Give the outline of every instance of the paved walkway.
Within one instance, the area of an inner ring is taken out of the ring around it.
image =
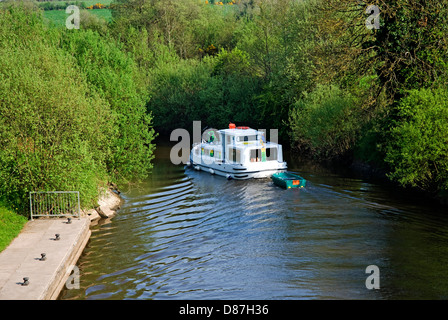
[[[90,227],[91,219],[87,217],[79,219],[74,217],[69,225],[66,219],[59,218],[45,219],[38,219],[28,222],[17,238],[4,250],[0,254],[0,300],[44,300],[57,299],[59,294],[84,248],[91,234]],[[24,277],[28,277],[29,285],[23,285]],[[46,254],[46,260],[40,260],[42,252]],[[56,234],[60,234],[60,240],[55,240]]]

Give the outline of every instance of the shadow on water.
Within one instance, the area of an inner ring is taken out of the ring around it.
[[[337,174],[313,164],[303,164],[287,158],[289,170],[298,172],[309,181],[306,188],[285,190],[274,185],[270,179],[243,181],[228,181],[223,178],[173,165],[169,159],[170,143],[159,143],[157,149],[153,173],[144,183],[122,191],[125,201],[117,216],[93,228],[91,239],[79,261],[81,276],[81,289],[64,290],[61,299],[444,299],[448,298],[448,278],[445,271],[448,263],[448,219],[444,208],[426,206],[388,186],[369,182],[356,177]],[[380,270],[380,290],[367,290],[365,283],[367,276],[365,270],[368,265],[377,265]]]

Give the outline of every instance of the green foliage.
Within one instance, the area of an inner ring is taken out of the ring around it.
[[[75,1],[64,1],[52,0],[50,1],[39,1],[37,4],[38,7],[46,11],[59,10],[65,10],[69,5],[73,5],[77,6],[81,9],[84,9],[90,6],[94,6],[94,5],[99,3],[107,7],[111,4],[111,0],[97,0]]]
[[[261,80],[257,78],[252,67],[250,57],[248,53],[235,47],[232,51],[223,49],[217,56],[209,59],[213,65],[212,75],[215,83],[220,86],[216,89],[222,96],[222,102],[220,102],[224,109],[224,113],[227,117],[223,119],[225,121],[219,121],[220,117],[215,115],[215,119],[210,119],[209,125],[212,126],[212,121],[216,121],[225,127],[231,122],[258,128],[262,125],[260,110],[257,106],[257,97],[261,90]],[[213,97],[214,91],[209,92],[210,99],[202,99],[205,105]],[[210,109],[219,107],[210,105]]]
[[[445,63],[448,58],[448,43],[446,35],[448,34],[448,5],[444,1],[430,0],[423,2],[417,0],[395,0],[391,1],[382,1],[380,5],[384,7],[383,22],[374,39],[365,45],[375,47],[377,61],[381,61],[376,68],[381,80],[386,86],[393,98],[398,99],[404,95],[407,90],[437,86],[441,76],[446,72]]]
[[[257,95],[254,103],[257,107],[259,116],[259,126],[279,129],[281,140],[287,140],[289,136],[285,124],[288,120],[288,114],[295,102],[302,97],[302,93],[314,87],[313,78],[314,61],[311,56],[315,50],[317,29],[314,20],[318,17],[314,1],[298,2],[285,0],[275,1],[245,2],[250,12],[251,19],[244,23],[237,31],[237,46],[247,52],[250,58],[252,73],[260,79],[262,88]]]
[[[218,48],[222,46],[227,45],[231,42],[233,31],[235,27],[235,18],[233,14],[228,14],[223,11],[217,11],[215,7],[207,5],[195,0],[176,1],[172,0],[165,1],[155,0],[117,0],[114,4],[113,18],[114,20],[114,30],[121,38],[125,37],[125,33],[129,26],[131,26],[139,30],[145,29],[147,33],[150,44],[163,44],[174,50],[179,57],[187,59],[197,57],[203,55],[199,49],[205,50],[208,46],[213,45]]]
[[[446,96],[440,89],[427,91],[422,88],[446,88],[448,71],[446,62],[448,57],[447,25],[448,9],[446,3],[434,0],[423,2],[416,0],[373,1],[381,9],[380,30],[368,30],[365,26],[366,17],[364,4],[347,0],[330,0],[317,2],[321,12],[316,14],[309,29],[311,36],[302,48],[292,50],[292,60],[306,62],[302,66],[305,82],[299,83],[301,88],[317,84],[317,91],[305,98],[295,95],[299,99],[290,115],[293,144],[323,158],[354,151],[357,158],[390,170],[390,178],[406,186],[418,187],[426,191],[439,192],[446,189],[445,165],[447,154],[443,123],[446,119],[444,100]],[[345,91],[331,93],[326,87],[337,86]],[[271,90],[271,101],[278,101],[277,90]],[[321,32],[315,34],[316,26]]]
[[[154,120],[160,132],[167,133],[176,127],[185,128],[190,125],[192,118],[199,121],[203,109],[195,103],[198,93],[205,89],[210,71],[204,63],[198,68],[199,62],[192,60],[180,60],[175,53],[171,51],[165,46],[161,45],[162,50],[166,48],[165,52],[161,51],[159,58],[154,68],[150,72],[150,87],[151,100],[148,106],[148,110],[154,114]]]
[[[91,202],[97,195],[98,184],[105,179],[106,173],[104,166],[105,157],[110,154],[107,140],[112,133],[111,118],[108,106],[95,92],[90,90],[85,79],[76,67],[72,58],[37,36],[33,42],[28,38],[25,43],[15,42],[13,46],[0,47],[0,94],[2,98],[0,105],[0,190],[5,199],[16,204],[21,212],[25,211],[27,192],[34,190],[79,190],[83,196],[84,205]],[[8,32],[7,28],[17,28],[13,20],[19,16],[23,19],[23,13],[15,11],[0,11],[1,16],[0,23],[2,32]],[[26,33],[39,35],[43,26],[36,23],[34,27],[36,31],[27,28]]]
[[[404,186],[416,187],[433,192],[448,191],[448,94],[446,88],[422,89],[410,91],[408,96],[402,99],[397,106],[399,119],[394,124],[390,131],[390,138],[386,147],[386,161],[391,169],[390,178],[397,181]]]
[[[147,97],[142,86],[143,80],[139,78],[137,69],[130,58],[113,42],[108,42],[93,31],[73,30],[62,33],[59,29],[45,27],[39,12],[16,5],[0,9],[0,102],[0,194],[2,199],[23,214],[28,212],[28,191],[80,190],[82,207],[96,206],[99,188],[118,176],[128,178],[144,175],[151,168],[153,131],[150,125],[151,118],[145,111]]]
[[[213,72],[215,74],[227,75],[232,74],[239,74],[241,75],[246,74],[246,75],[250,74],[250,61],[247,53],[237,48],[230,51],[223,49],[222,48],[214,63],[215,64]]]
[[[3,98],[0,105],[0,134],[2,138],[0,144],[0,189],[7,200],[17,203],[22,211],[26,206],[26,193],[35,190],[80,190],[85,204],[96,198],[98,183],[105,178],[106,173],[103,167],[105,156],[109,155],[107,139],[111,131],[109,110],[107,104],[94,93],[90,93],[85,80],[79,77],[78,71],[68,56],[53,48],[39,44],[30,49],[0,50],[0,72],[1,76],[0,93]],[[47,73],[51,70],[52,76]]]
[[[192,43],[193,52],[197,55],[201,56],[202,54],[201,50],[206,51],[209,46],[215,47],[217,53],[222,49],[232,50],[236,44],[236,40],[235,33],[241,24],[237,21],[233,10],[226,10],[221,7],[210,5],[203,5],[199,7],[198,14],[196,18],[189,23],[190,25],[187,30],[191,34],[190,38]]]
[[[80,8],[84,9],[86,6],[84,2],[74,1],[76,2],[71,2],[53,1],[47,1],[43,2],[39,2],[37,5],[42,9],[46,11],[53,10],[65,10],[70,5],[75,5],[79,7]]]
[[[200,61],[192,59],[179,59],[174,52],[163,46],[167,50],[162,54],[158,54],[159,58],[150,74],[151,99],[147,107],[154,115],[154,120],[158,131],[168,133],[175,128],[190,128],[194,120],[201,120],[204,126],[218,128],[227,127],[230,121],[254,126],[258,126],[256,109],[254,105],[254,97],[259,87],[257,80],[248,75],[248,61],[245,53],[236,49],[230,52],[224,50],[215,57],[207,57]]]
[[[348,0],[328,0],[322,2],[321,6],[326,13],[321,23],[321,27],[328,31],[329,41],[337,45],[331,49],[328,67],[334,66],[338,71],[333,75],[341,77],[352,74],[367,75],[373,69],[378,78],[379,85],[377,89],[386,93],[391,106],[405,95],[407,90],[425,87],[436,87],[440,84],[447,84],[445,62],[447,61],[448,43],[446,36],[448,32],[448,6],[446,1],[430,0],[423,2],[419,0],[376,0],[364,5],[359,2]],[[365,10],[368,4],[373,4],[378,6],[380,10],[380,29],[368,31],[365,27],[366,17]]]
[[[315,155],[321,158],[332,158],[342,156],[354,147],[359,131],[363,122],[361,115],[357,109],[357,101],[352,95],[343,91],[339,88],[334,86],[319,86],[304,98],[298,101],[294,108],[290,113],[290,123],[292,139],[301,150],[310,152]]]
[[[108,32],[108,23],[111,19],[111,14],[110,10],[106,9],[95,9],[91,10],[80,10],[80,28],[92,30],[97,32],[102,35],[107,36]],[[65,21],[64,24],[65,26]]]
[[[108,103],[114,116],[116,129],[116,135],[111,137],[111,155],[106,161],[109,173],[113,173],[115,179],[120,178],[133,177],[144,178],[152,166],[153,152],[154,147],[151,143],[155,135],[152,125],[152,116],[146,113],[146,104],[149,98],[143,79],[140,75],[140,71],[134,61],[124,52],[119,44],[101,37],[98,33],[88,30],[84,32],[66,32],[63,37],[62,46],[65,50],[75,57],[82,71],[86,76],[88,81]]]
[[[385,123],[389,123],[385,110],[380,111],[376,111],[372,120],[365,122],[359,132],[359,135],[355,144],[353,152],[353,157],[362,162],[370,165],[376,168],[385,170],[387,165],[384,162],[385,155],[384,146],[388,138],[385,129]]]
[[[147,109],[153,112],[156,128],[167,133],[178,127],[189,127],[193,120],[201,120],[209,126],[218,127],[232,121],[261,128],[278,128],[284,136],[286,132],[284,124],[287,120],[290,107],[303,90],[310,88],[311,68],[311,58],[302,56],[308,47],[312,49],[308,26],[313,12],[306,4],[297,4],[288,0],[254,3],[246,2],[235,5],[234,9],[224,10],[223,6],[202,4],[196,1],[162,2],[157,0],[133,1],[126,2],[119,0],[115,5],[113,32],[125,45],[127,51],[137,55],[139,64],[149,70],[148,85],[152,97]]]

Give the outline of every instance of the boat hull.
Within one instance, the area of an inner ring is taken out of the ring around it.
[[[243,180],[256,178],[257,179],[268,178],[272,176],[273,174],[281,172],[288,170],[287,169],[286,163],[278,163],[278,167],[267,167],[256,170],[250,168],[246,168],[242,166],[238,166],[227,164],[206,164],[194,162],[191,158],[189,166],[198,171],[203,171],[208,173],[225,177],[229,179]]]

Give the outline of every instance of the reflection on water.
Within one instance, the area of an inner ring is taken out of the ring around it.
[[[289,169],[298,172],[308,180],[307,188],[285,190],[275,186],[270,179],[243,181],[228,181],[223,178],[173,165],[169,162],[169,146],[158,145],[154,170],[148,181],[123,192],[125,203],[114,218],[93,227],[91,239],[79,261],[81,276],[81,289],[64,290],[61,299],[402,299],[448,299],[448,277],[445,271],[448,264],[448,220],[445,209],[426,206],[407,195],[380,184],[370,183],[357,178],[333,174],[320,168],[288,161]],[[380,268],[380,290],[366,290],[366,267],[373,264]]]

